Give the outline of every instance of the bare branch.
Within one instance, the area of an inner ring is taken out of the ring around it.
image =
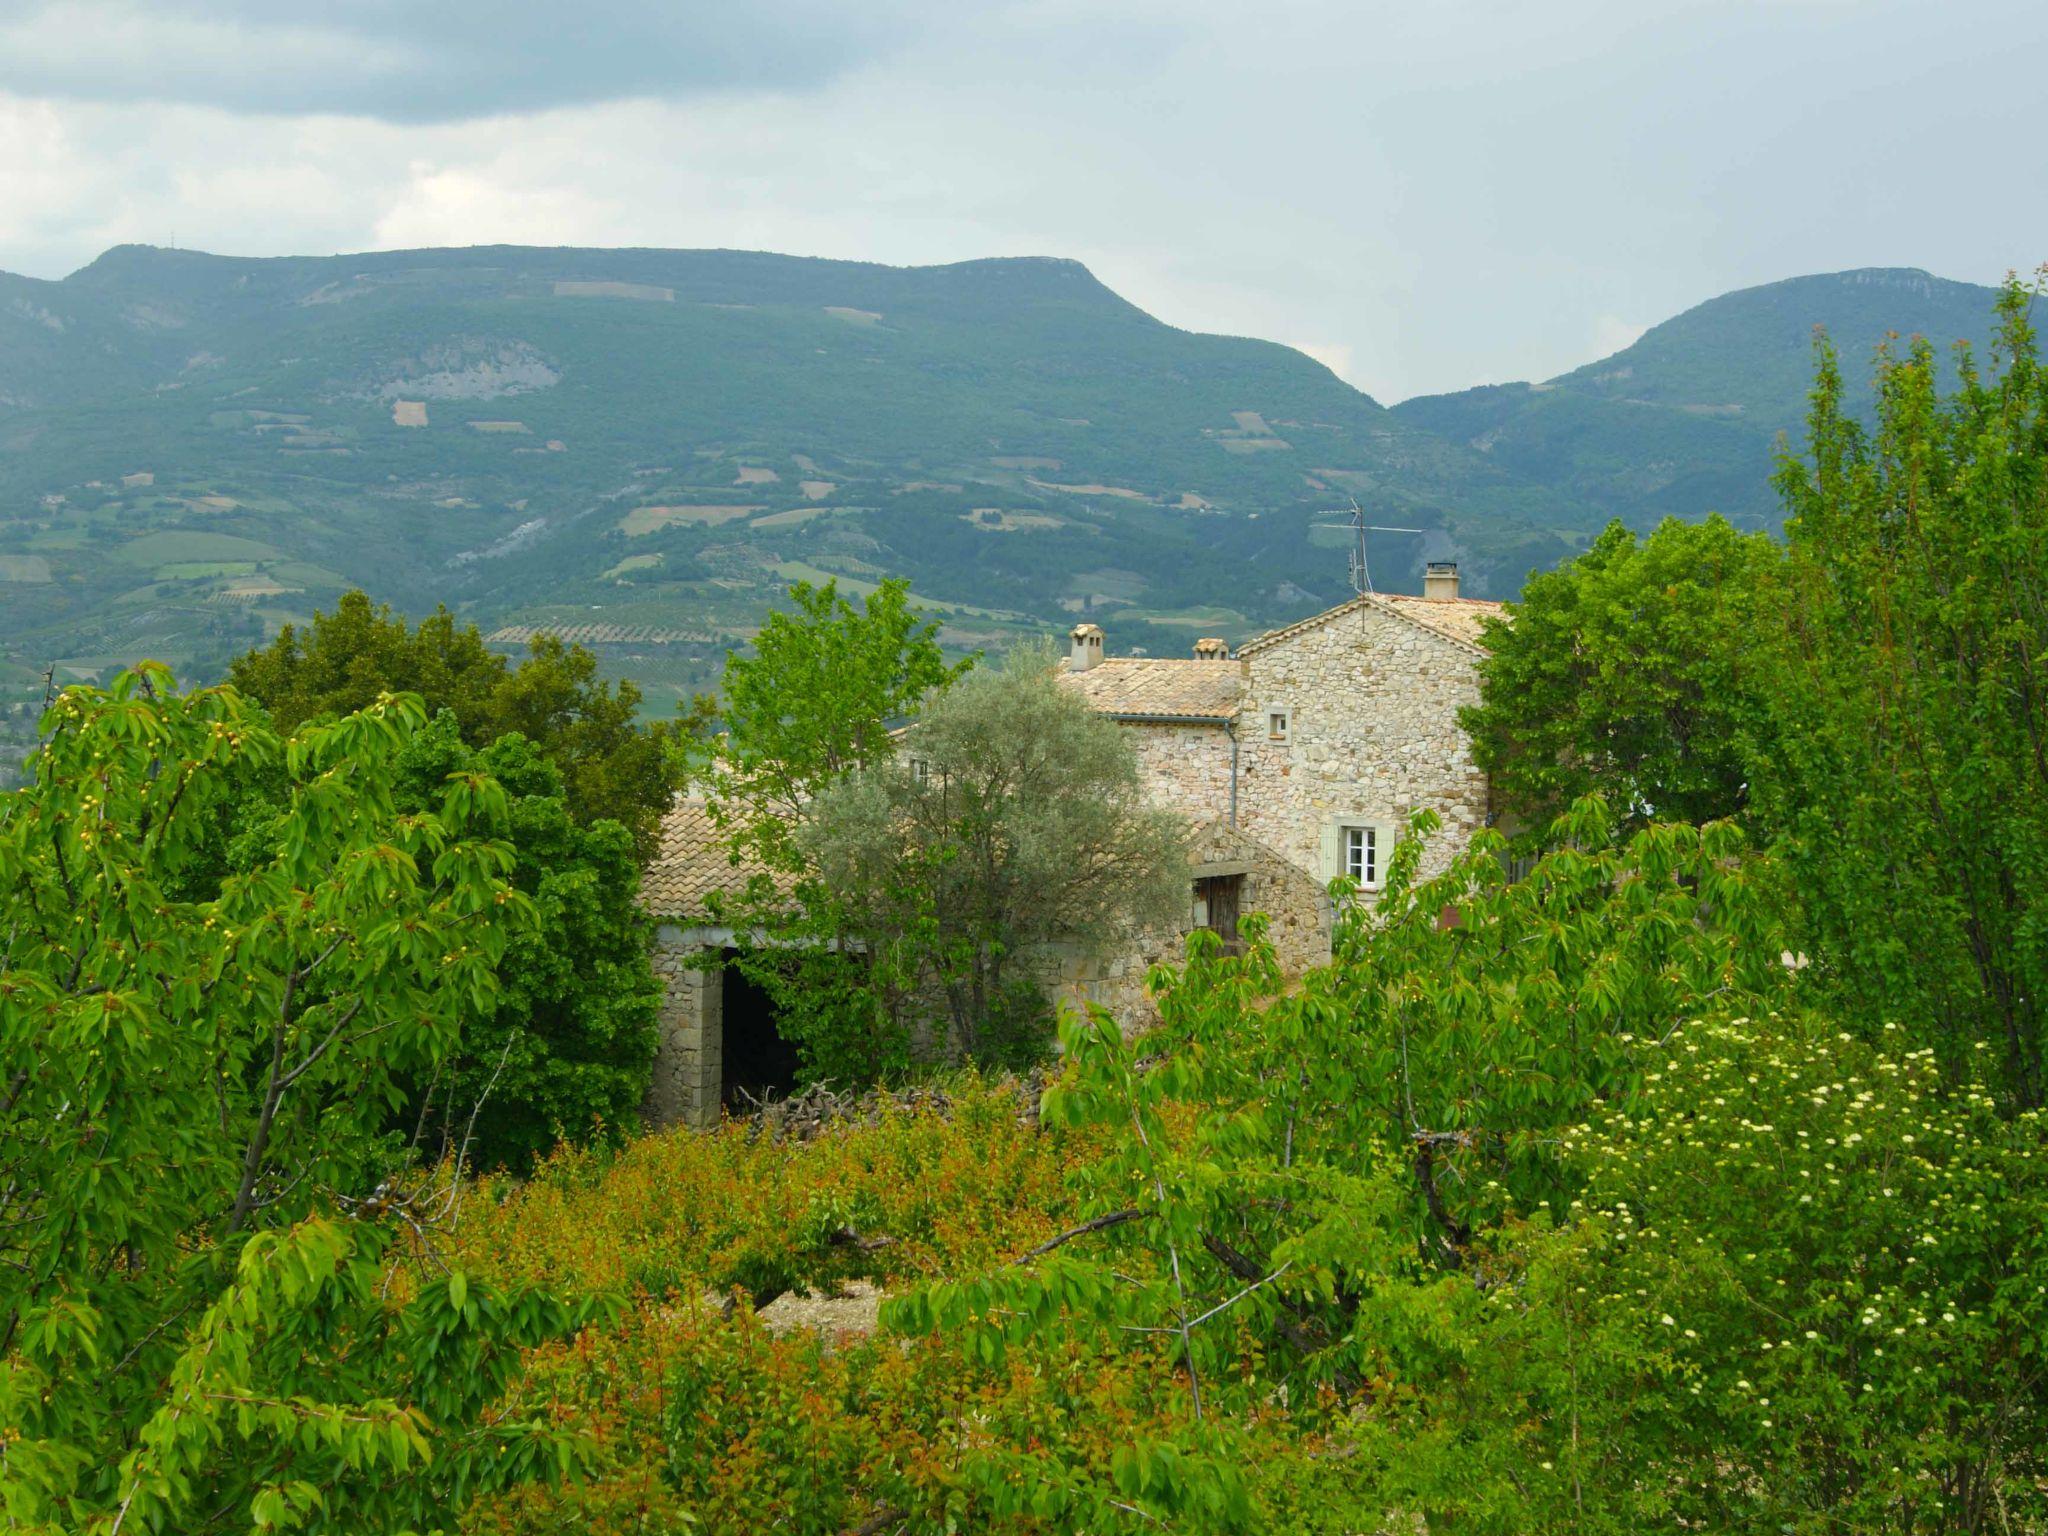
[[[1263,1287],[1281,1277],[1291,1265],[1291,1259],[1272,1272],[1246,1286],[1227,1299],[1192,1319],[1187,1326],[1191,1329],[1220,1314]]]
[[[1115,1211],[1091,1219],[1067,1230],[1026,1251],[1012,1261],[1013,1265],[1021,1265],[1052,1251],[1079,1237],[1144,1218],[1150,1212],[1134,1208]]]

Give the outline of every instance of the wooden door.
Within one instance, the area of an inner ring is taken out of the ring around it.
[[[1238,931],[1244,876],[1240,874],[1200,877],[1195,882],[1196,901],[1203,904],[1206,912],[1206,926],[1222,940],[1226,953],[1237,953],[1240,948]]]

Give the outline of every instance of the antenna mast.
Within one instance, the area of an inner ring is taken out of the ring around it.
[[[1359,595],[1366,595],[1374,592],[1369,570],[1366,535],[1367,531],[1374,531],[1421,535],[1427,530],[1379,525],[1368,525],[1363,522],[1363,512],[1353,497],[1350,501],[1351,522],[1354,538],[1350,558],[1350,579],[1354,592]]]

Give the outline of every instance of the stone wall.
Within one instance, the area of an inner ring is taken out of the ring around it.
[[[1070,946],[1060,946],[1050,955],[1052,970],[1049,993],[1058,1012],[1084,1012],[1090,1007],[1103,1007],[1125,1031],[1147,1027],[1157,1018],[1143,982],[1149,966],[1179,955],[1177,935],[1147,932],[1129,946],[1107,954],[1090,954]]]
[[[1329,959],[1328,880],[1337,874],[1335,830],[1348,823],[1374,826],[1382,868],[1412,811],[1429,806],[1444,823],[1425,855],[1425,872],[1435,872],[1465,848],[1488,814],[1487,786],[1456,719],[1461,708],[1479,701],[1473,652],[1382,608],[1362,603],[1243,658],[1247,689],[1238,720],[1237,826],[1230,826],[1232,739],[1224,726],[1127,722],[1144,780],[1156,802],[1182,812],[1198,829],[1191,844],[1191,872],[1243,868],[1242,913],[1265,912],[1281,969],[1291,977]],[[654,957],[666,989],[659,1050],[645,1114],[655,1124],[715,1125],[721,1110],[723,1031],[721,976],[691,964],[704,938],[664,925]],[[1150,966],[1182,958],[1187,927],[1143,934],[1108,954],[1091,956],[1069,947],[1047,956],[1054,998],[1065,1006],[1102,1005],[1127,1027],[1143,1028],[1155,1016],[1143,982]],[[1276,708],[1289,712],[1288,740],[1270,741],[1267,716]]]
[[[678,929],[665,924],[658,932],[651,960],[665,992],[660,1014],[660,1039],[642,1119],[652,1128],[681,1124],[701,1128],[717,1125],[723,1088],[723,979],[721,971],[695,963],[705,952],[703,945],[685,937]]]
[[[1244,874],[1240,917],[1262,912],[1269,920],[1268,936],[1283,974],[1291,978],[1328,961],[1330,954],[1330,903],[1321,883],[1271,849],[1220,819],[1197,829],[1190,840],[1190,921],[1173,929],[1145,931],[1108,954],[1088,955],[1070,947],[1057,952],[1052,988],[1055,1003],[1068,1008],[1102,1006],[1127,1029],[1149,1027],[1157,1013],[1143,985],[1147,973],[1154,964],[1181,962],[1192,923],[1192,881],[1196,872]]]
[[[1155,803],[1175,809],[1198,825],[1229,812],[1232,743],[1222,720],[1212,725],[1162,724],[1123,722],[1136,753],[1142,780]]]
[[[1489,802],[1485,777],[1472,760],[1469,740],[1458,724],[1458,711],[1479,701],[1475,658],[1469,650],[1382,609],[1364,605],[1247,656],[1248,687],[1240,719],[1239,827],[1324,883],[1335,875],[1333,830],[1342,823],[1373,825],[1382,867],[1412,810],[1426,806],[1438,812],[1444,828],[1429,844],[1424,870],[1440,870],[1485,822]],[[1269,714],[1276,709],[1289,711],[1288,740],[1269,740]]]

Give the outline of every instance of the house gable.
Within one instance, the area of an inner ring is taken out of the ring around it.
[[[1463,598],[1429,598],[1406,595],[1366,593],[1321,613],[1257,637],[1238,650],[1242,659],[1290,642],[1342,618],[1369,609],[1386,613],[1437,639],[1443,640],[1475,657],[1486,655],[1483,639],[1486,620],[1506,617],[1503,603]]]
[[[1430,808],[1443,822],[1425,857],[1425,869],[1441,868],[1487,821],[1487,782],[1475,764],[1458,713],[1479,700],[1477,663],[1485,652],[1420,609],[1452,610],[1474,630],[1498,605],[1422,599],[1394,601],[1367,595],[1244,647],[1247,687],[1238,735],[1242,748],[1239,779],[1240,826],[1320,880],[1358,873],[1370,889],[1383,874],[1386,860],[1415,810]]]

